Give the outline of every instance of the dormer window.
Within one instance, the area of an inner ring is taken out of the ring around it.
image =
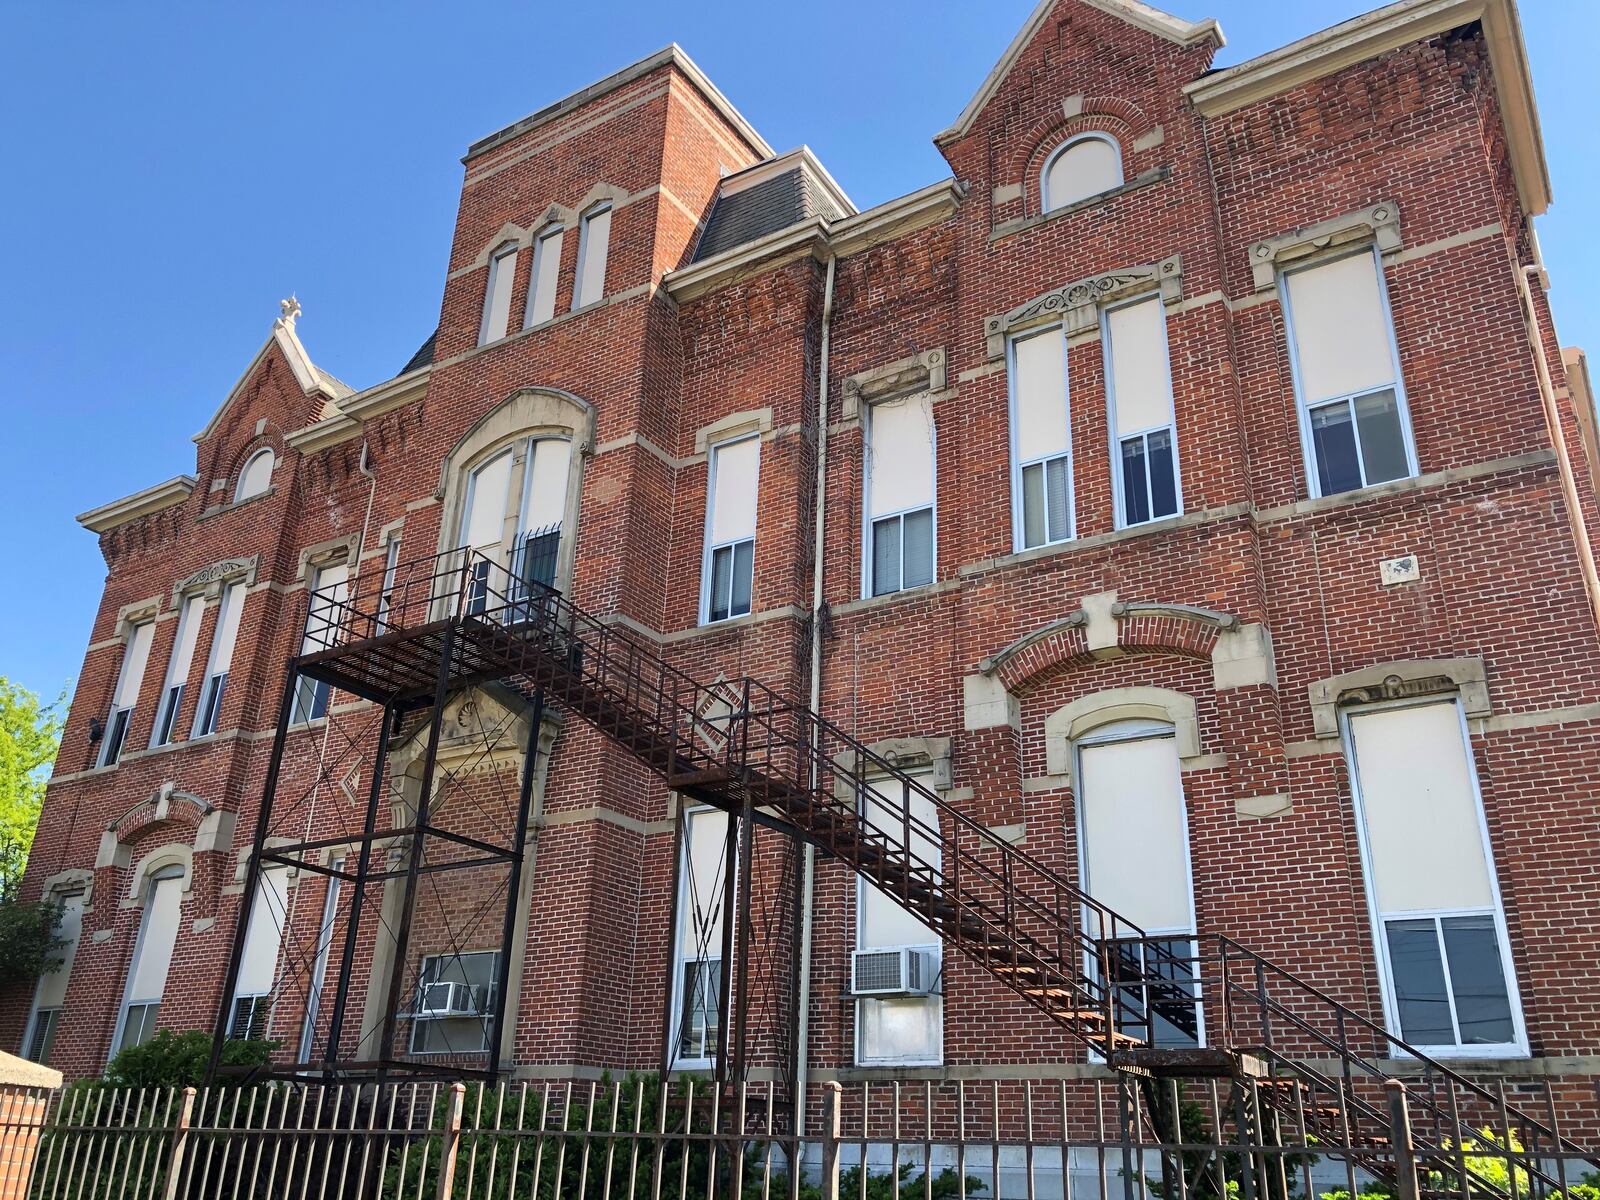
[[[515,242],[507,242],[496,249],[491,257],[478,344],[482,345],[505,338],[507,331],[518,248]]]
[[[275,465],[275,453],[269,448],[263,448],[252,455],[247,461],[239,476],[233,499],[236,503],[264,493],[270,489],[272,473]]]
[[[610,235],[611,207],[610,202],[604,202],[585,213],[581,222],[576,285],[574,291],[573,306],[575,310],[596,302],[603,297]]]
[[[1041,175],[1041,211],[1046,212],[1065,207],[1120,186],[1124,180],[1120,145],[1105,134],[1084,134],[1070,139],[1051,154],[1045,163]]]

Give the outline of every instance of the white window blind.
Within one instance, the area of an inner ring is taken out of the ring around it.
[[[1163,328],[1164,314],[1161,299],[1153,296],[1140,302],[1111,309],[1106,319],[1117,435],[1123,436],[1170,425],[1173,419],[1166,344]]]
[[[529,327],[552,320],[554,314],[559,277],[563,232],[560,227],[537,238],[535,245],[533,270],[524,324]]]
[[[868,782],[863,807],[866,823],[896,846],[907,846],[904,814],[909,807],[911,822],[909,849],[913,858],[937,870],[942,867],[941,847],[932,835],[939,829],[938,811],[931,798],[892,779]],[[859,889],[861,909],[857,947],[861,949],[941,943],[940,935],[894,900],[863,882]]]
[[[1489,871],[1483,848],[1477,802],[1455,705],[1443,703],[1354,714],[1349,721],[1357,766],[1373,888],[1382,913],[1489,908],[1493,903]]]
[[[1107,139],[1095,137],[1077,141],[1056,154],[1049,163],[1045,177],[1043,207],[1046,211],[1064,206],[1119,186],[1123,180],[1121,157],[1119,148]]]
[[[53,955],[60,964],[55,971],[40,975],[35,998],[35,1009],[55,1008],[64,1004],[78,943],[81,936],[84,899],[83,892],[64,897],[60,901],[62,913],[56,936],[65,944]]]
[[[178,628],[169,662],[162,694],[161,707],[153,730],[152,745],[163,745],[171,740],[176,728],[176,721],[202,623],[205,604],[204,593],[195,593],[185,598],[180,614]]]
[[[923,394],[902,399],[876,403],[870,409],[870,515],[877,516],[932,505],[934,488],[933,420],[929,396]]]
[[[236,489],[234,498],[235,502],[266,492],[271,485],[271,478],[275,463],[275,454],[269,449],[263,449],[250,458],[241,473]]]
[[[476,469],[471,476],[468,509],[463,522],[462,544],[478,550],[498,545],[504,536],[513,454],[508,448]]]
[[[739,541],[755,536],[756,508],[760,441],[754,436],[715,447],[713,473],[714,480],[709,537],[713,546]]]
[[[147,621],[134,626],[127,647],[114,698],[115,705],[120,708],[132,708],[136,703],[148,661],[155,628],[154,621]]]
[[[510,244],[496,251],[490,262],[479,340],[479,346],[506,337],[517,256],[516,246]]]
[[[287,912],[287,868],[275,868],[261,872],[247,932],[235,996],[255,996],[271,993],[275,981],[282,932]]]
[[[1155,737],[1084,746],[1080,749],[1079,810],[1086,886],[1092,897],[1149,932],[1189,931],[1194,928],[1189,896],[1190,869],[1178,757],[1173,737]]]
[[[681,954],[686,959],[721,957],[723,920],[726,908],[725,887],[725,846],[728,829],[728,815],[721,810],[703,809],[687,814],[687,857]]]
[[[1376,272],[1376,258],[1370,253],[1358,253],[1315,267],[1289,273],[1285,278],[1289,295],[1302,398],[1307,405],[1394,384],[1395,374],[1389,331]]]
[[[612,213],[608,207],[591,213],[583,219],[580,233],[578,279],[573,306],[578,309],[603,297]]]
[[[309,605],[306,633],[302,646],[302,654],[328,648],[335,637],[338,625],[346,616],[343,606],[347,596],[349,565],[341,562],[328,565],[316,570]]]
[[[563,439],[539,439],[530,443],[525,471],[524,494],[520,524],[523,531],[541,531],[562,525],[566,503],[571,443]]]
[[[1013,342],[1016,377],[1014,387],[1016,411],[1015,439],[1019,461],[1027,462],[1066,452],[1069,445],[1065,348],[1062,330],[1054,328]]]
[[[244,583],[233,583],[226,588],[221,598],[217,627],[214,635],[210,673],[225,673],[230,669],[232,656],[235,649],[245,595]]]
[[[176,875],[150,881],[144,916],[141,926],[138,956],[130,975],[128,997],[130,1003],[159,1003],[163,996],[179,926],[182,878]]]

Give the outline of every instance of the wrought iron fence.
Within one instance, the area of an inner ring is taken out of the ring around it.
[[[71,1089],[0,1107],[0,1196],[49,1200],[255,1200],[513,1200],[1061,1200],[1347,1200],[1364,1192],[1401,1199],[1595,1200],[1596,1153],[1554,1159],[1489,1137],[1439,1150],[1419,1150],[1411,1135],[1405,1091],[1391,1088],[1387,1131],[1351,1146],[1276,1119],[1245,1082],[1103,1079],[859,1082],[815,1088],[813,1110],[799,1133],[775,1086],[758,1082],[725,1091],[688,1079],[663,1087],[650,1077],[502,1084],[276,1082],[205,1089]],[[1152,1105],[1179,1115],[1170,1127],[1150,1120]]]

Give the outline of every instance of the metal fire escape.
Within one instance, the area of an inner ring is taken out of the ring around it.
[[[759,815],[847,865],[1067,1033],[1117,1074],[1125,1121],[1149,1123],[1179,1141],[1170,1081],[1226,1080],[1239,1123],[1331,1147],[1382,1179],[1390,1170],[1391,1106],[1400,1092],[1408,1104],[1417,1154],[1441,1182],[1433,1195],[1503,1196],[1470,1170],[1461,1148],[1489,1137],[1526,1152],[1529,1174],[1541,1179],[1538,1155],[1567,1149],[1554,1112],[1536,1116],[1406,1044],[1379,1025],[1224,935],[1152,936],[1086,894],[1075,882],[991,832],[824,718],[750,678],[704,684],[671,666],[652,644],[477,555],[457,552],[404,566],[383,595],[312,597],[333,613],[317,646],[292,664],[301,674],[383,705],[386,729],[408,712],[431,707],[429,772],[445,699],[460,689],[498,682],[589,722],[690,798],[740,816],[742,861],[749,861],[751,818]],[[369,804],[363,845],[442,835],[486,858],[511,860],[525,830],[531,760],[525,772],[515,840],[507,847],[453,836],[429,824],[426,793],[405,830],[378,830]],[[317,842],[275,847],[266,834],[282,749],[281,727],[246,896],[262,863],[300,861]],[[414,849],[383,874],[414,888],[417,872],[433,867]],[[744,989],[735,982],[729,1044],[734,1057],[744,1052]],[[735,974],[748,963],[749,921],[740,921]],[[748,912],[750,872],[740,871],[737,911]]]

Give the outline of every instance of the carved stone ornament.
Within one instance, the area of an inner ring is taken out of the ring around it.
[[[260,556],[250,556],[245,558],[231,558],[218,561],[202,568],[175,584],[173,592],[174,606],[179,605],[183,596],[204,589],[211,593],[219,592],[222,583],[239,579],[249,585],[254,583]]]
[[[943,347],[936,347],[847,377],[843,383],[844,403],[843,417],[846,421],[858,417],[861,403],[871,403],[894,396],[925,391],[940,392],[947,387],[947,356]]]
[[[986,318],[984,328],[988,358],[992,361],[1004,357],[1007,336],[1030,327],[1060,322],[1068,335],[1090,331],[1098,326],[1100,305],[1144,291],[1158,288],[1164,303],[1171,305],[1183,300],[1181,255],[1173,255],[1157,263],[1126,268],[1078,280],[1035,297],[1007,313]]]
[[[1257,241],[1248,250],[1255,290],[1261,291],[1274,287],[1278,269],[1297,259],[1342,246],[1363,243],[1375,244],[1382,254],[1394,253],[1402,248],[1399,206],[1388,200],[1358,211],[1303,227],[1291,233]]]

